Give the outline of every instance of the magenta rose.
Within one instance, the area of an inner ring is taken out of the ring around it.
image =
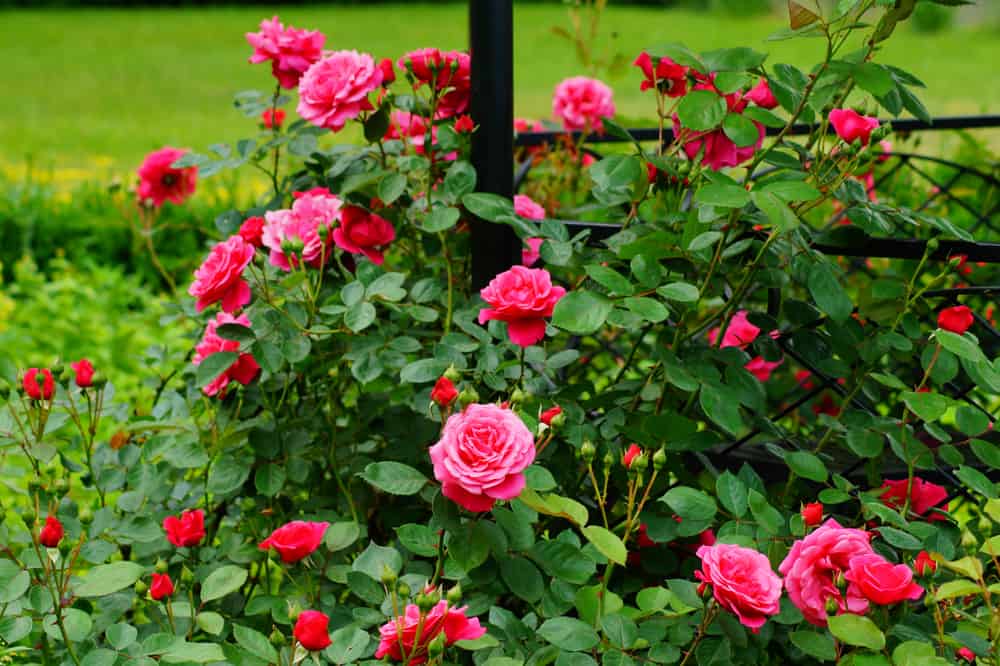
[[[429,451],[436,478],[441,482],[443,495],[470,511],[488,511],[498,499],[505,500],[516,498],[524,488],[525,482],[523,471],[535,458],[534,437],[514,411],[491,404],[471,404],[462,411],[449,417],[442,431],[441,438]]]
[[[755,87],[751,89],[745,94],[745,98],[752,102],[756,105],[765,109],[773,109],[780,105],[772,93],[767,80],[762,78]]]
[[[248,60],[252,65],[268,61],[272,61],[272,72],[282,88],[290,89],[294,88],[308,68],[322,57],[322,51],[326,37],[318,31],[299,29],[290,26],[286,29],[276,16],[269,20],[262,20],[258,33],[246,33],[246,38],[250,45],[254,47],[254,52]]]
[[[872,131],[879,127],[879,120],[874,117],[864,116],[850,109],[835,109],[829,112],[829,120],[839,137],[849,144],[859,139],[863,145],[868,145]]]
[[[895,565],[878,554],[873,553],[856,557],[851,560],[849,569],[845,574],[845,579],[856,585],[863,596],[876,605],[890,605],[907,600],[918,600],[923,594],[925,589],[913,582],[913,571],[905,564]]]
[[[694,572],[697,579],[711,585],[714,598],[724,608],[735,614],[741,623],[756,633],[765,622],[768,616],[777,614],[780,610],[780,599],[782,591],[782,581],[772,570],[768,558],[755,550],[735,545],[716,543],[715,545],[699,547],[696,553],[702,562],[702,570]]]
[[[734,347],[745,348],[755,341],[761,329],[750,322],[747,310],[739,310],[731,318],[720,345],[721,348]],[[720,328],[714,328],[707,335],[712,346],[716,344]]]
[[[615,108],[612,89],[599,80],[581,76],[567,78],[557,85],[553,99],[553,114],[561,120],[566,130],[603,131],[602,119],[614,116]]]
[[[385,261],[383,251],[395,238],[395,230],[391,223],[383,218],[358,206],[348,205],[341,210],[341,224],[333,232],[333,238],[336,245],[345,251],[354,254],[363,254],[375,264],[380,265]]]
[[[291,209],[285,209],[265,212],[265,223],[262,233],[262,244],[270,250],[269,263],[288,272],[301,261],[317,269],[330,258],[333,239],[331,229],[340,218],[341,200],[324,188],[316,188],[307,192],[298,193]],[[325,240],[320,233],[320,227],[326,227]],[[294,251],[290,249],[290,245],[300,245]]]
[[[442,69],[438,76],[437,83],[438,89],[443,92],[438,101],[436,119],[442,119],[452,118],[466,112],[469,108],[471,93],[471,60],[469,54],[458,51],[451,51],[443,54],[444,60]]]
[[[514,208],[515,214],[526,219],[533,220],[541,220],[545,218],[546,213],[543,207],[528,196],[518,194],[513,197]]]
[[[492,307],[480,309],[479,320],[481,324],[491,320],[505,321],[508,325],[508,334],[512,343],[526,347],[539,342],[545,335],[546,318],[551,317],[555,304],[567,293],[563,287],[552,285],[549,273],[543,269],[533,269],[522,266],[516,266],[498,275],[480,292],[481,297]]]
[[[234,316],[225,312],[219,312],[214,320],[209,321],[201,341],[196,345],[193,363],[197,366],[208,357],[217,352],[239,352],[240,342],[223,339],[216,332],[218,326],[225,324],[239,324],[250,328],[250,322],[246,315]],[[233,363],[202,389],[206,395],[224,397],[230,381],[235,381],[244,385],[251,383],[259,373],[260,367],[252,355],[248,353],[241,353]]]
[[[293,521],[274,530],[270,536],[259,544],[260,550],[267,550],[272,548],[279,553],[283,562],[292,563],[300,561],[315,551],[322,542],[326,530],[330,524],[326,522]]]
[[[907,479],[891,480],[884,480],[882,486],[884,490],[880,496],[881,502],[897,510],[902,510],[906,502],[907,490],[909,486],[909,512],[921,516],[930,522],[947,520],[945,516],[937,511],[948,511],[948,492],[944,487],[914,476],[911,484]]]
[[[150,200],[154,207],[161,207],[166,200],[178,205],[183,203],[194,193],[197,180],[197,167],[173,168],[172,164],[183,156],[187,150],[165,147],[147,155],[138,170],[139,184],[136,194],[141,201]]]
[[[839,613],[848,612],[862,614],[868,610],[868,602],[856,583],[849,583],[843,595],[837,585],[836,579],[848,571],[855,557],[873,554],[870,542],[870,534],[862,530],[841,527],[834,519],[828,519],[824,524],[802,539],[795,542],[791,550],[778,568],[783,577],[790,600],[803,614],[806,620],[817,626],[827,626],[826,603],[831,599],[835,602]]]
[[[714,171],[727,167],[736,167],[752,158],[763,142],[766,130],[760,122],[753,121],[758,131],[757,141],[749,146],[738,146],[725,133],[722,128],[706,132],[687,129],[682,126],[678,116],[674,114],[673,121],[674,135],[682,138],[684,151],[690,160],[699,160]],[[695,85],[692,90],[707,90],[715,92],[725,99],[729,113],[741,115],[748,105],[749,99],[737,93],[722,95],[715,86],[714,75]]]
[[[238,234],[213,247],[209,255],[200,267],[194,273],[195,278],[187,293],[197,299],[196,310],[200,312],[213,303],[221,301],[222,311],[232,313],[251,301],[251,291],[249,285],[242,277],[243,271],[252,260],[254,255],[254,247],[248,243]]]
[[[535,265],[540,258],[540,249],[544,242],[544,239],[540,237],[534,237],[523,240],[525,247],[522,248],[522,266],[531,267]]]
[[[380,642],[375,654],[376,660],[387,656],[396,661],[404,661],[413,666],[419,666],[427,661],[427,647],[435,638],[443,633],[445,646],[449,646],[460,640],[474,640],[483,636],[486,632],[477,618],[469,618],[465,616],[466,607],[451,608],[446,600],[439,601],[422,619],[420,609],[414,604],[408,604],[402,617],[391,619],[380,628]]]
[[[364,111],[374,109],[368,99],[368,94],[380,88],[383,76],[382,71],[372,57],[352,50],[334,52],[310,66],[299,82],[300,99],[297,110],[301,117],[314,125],[327,128],[335,132],[341,130],[347,121],[356,118]]]

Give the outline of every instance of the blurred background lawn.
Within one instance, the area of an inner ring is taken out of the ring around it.
[[[232,141],[255,131],[232,106],[233,93],[247,89],[268,89],[272,82],[266,65],[248,65],[250,50],[243,33],[256,30],[261,19],[277,12],[286,24],[319,29],[327,35],[327,49],[360,49],[381,57],[397,57],[409,49],[431,44],[444,48],[465,48],[467,40],[466,3],[404,3],[370,5],[135,9],[14,9],[0,12],[0,85],[7,99],[0,112],[0,163],[15,164],[29,160],[37,166],[103,172],[110,168],[132,169],[148,151],[166,144],[198,149],[220,140]],[[1000,110],[1000,87],[995,84],[995,66],[1000,54],[1000,31],[983,6],[959,17],[959,25],[934,32],[918,32],[911,21],[889,42],[881,61],[903,66],[927,82],[924,100],[932,114],[974,114]],[[820,58],[821,40],[766,41],[766,37],[785,24],[777,12],[750,17],[715,11],[619,5],[612,0],[603,20],[601,52],[617,52],[631,60],[643,47],[676,40],[698,50],[746,44],[771,53],[769,64],[785,62],[807,67]],[[519,116],[549,117],[551,93],[558,80],[581,70],[570,45],[552,33],[552,27],[566,24],[566,8],[558,4],[516,3],[516,111]],[[651,100],[639,94],[637,70],[628,66],[611,82],[621,116],[636,121],[647,116]],[[735,6],[742,3],[725,0],[715,4]]]

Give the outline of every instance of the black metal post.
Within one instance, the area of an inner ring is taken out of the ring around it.
[[[513,0],[469,0],[469,26],[471,65],[471,115],[478,128],[472,138],[472,162],[478,176],[477,191],[512,197],[513,190]],[[477,290],[483,287],[497,274],[506,270],[516,263],[520,252],[519,241],[510,226],[474,219],[471,226],[472,286]]]

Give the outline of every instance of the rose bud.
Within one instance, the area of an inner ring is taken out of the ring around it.
[[[150,595],[153,599],[158,601],[171,596],[174,592],[174,586],[168,574],[152,573],[152,581],[149,589]]]
[[[293,634],[300,644],[308,650],[313,651],[323,650],[331,644],[328,632],[329,618],[322,612],[314,610],[305,610],[299,615],[293,630]]]
[[[956,652],[956,656],[969,663],[973,663],[975,661],[976,657],[975,653],[967,647],[960,647]]]
[[[822,503],[818,502],[806,504],[801,508],[801,515],[804,521],[807,526],[816,526],[821,524],[824,511],[824,507]]]
[[[548,426],[553,427],[553,419],[558,416],[562,415],[562,408],[558,405],[556,405],[551,408],[543,412],[542,413],[539,418],[540,422]]]
[[[83,388],[90,387],[93,383],[93,378],[95,373],[93,365],[88,359],[85,358],[70,364],[71,369],[75,372],[75,381],[78,387]]]
[[[915,573],[920,576],[929,576],[934,574],[937,568],[937,563],[926,550],[921,550],[916,557],[913,568]]]
[[[452,381],[446,376],[441,376],[436,382],[431,392],[430,397],[433,402],[442,408],[448,407],[458,398],[459,394]]]
[[[643,451],[638,445],[633,443],[630,446],[622,457],[622,465],[630,470],[636,458],[642,455]]]
[[[52,371],[46,369],[30,368],[25,373],[22,380],[22,387],[26,395],[33,400],[50,400],[54,395],[55,384]]]
[[[939,314],[938,319],[938,324],[940,328],[960,335],[965,333],[971,326],[974,322],[974,318],[970,309],[966,306],[961,305],[943,309]]]
[[[64,535],[64,529],[61,523],[55,516],[49,515],[46,519],[45,523],[39,534],[39,542],[44,546],[48,548],[54,548],[58,546]]]

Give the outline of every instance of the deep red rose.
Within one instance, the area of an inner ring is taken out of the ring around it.
[[[163,520],[163,528],[170,543],[177,547],[188,547],[196,545],[205,537],[204,518],[204,511],[200,509],[182,512],[180,516],[169,516]]]
[[[622,458],[622,463],[624,467],[631,468],[633,461],[644,452],[642,450],[638,445],[633,443],[629,447]]]
[[[257,248],[262,247],[262,237],[265,221],[263,217],[253,216],[245,220],[238,231],[238,235],[244,239],[247,243]]]
[[[471,117],[467,115],[460,115],[455,122],[454,128],[456,132],[462,134],[471,133],[475,127],[474,123]]]
[[[25,373],[23,377],[22,384],[24,390],[28,397],[34,400],[49,400],[53,397],[55,385],[51,371],[47,369],[29,368]],[[41,382],[39,382],[39,375],[41,375]]]
[[[322,542],[324,534],[330,523],[324,522],[293,521],[274,530],[270,536],[258,545],[261,550],[273,548],[279,553],[283,562],[292,563],[300,561],[315,551]]]
[[[931,510],[936,508],[947,512],[948,504],[941,504],[947,499],[948,495],[946,488],[914,476],[910,490],[909,510],[916,515],[925,517],[929,521],[945,520],[945,517]],[[881,487],[885,489],[880,498],[884,504],[896,509],[901,509],[905,504],[908,481],[904,479],[898,480],[885,480]]]
[[[967,647],[960,647],[956,652],[956,656],[960,658],[969,663],[973,663],[975,661],[976,657],[975,653]]]
[[[556,405],[551,408],[543,412],[540,416],[540,421],[546,425],[551,426],[552,420],[554,417],[562,413],[562,408],[558,405]]]
[[[282,109],[269,109],[264,110],[261,116],[261,123],[268,129],[280,129],[283,125],[287,113]]]
[[[153,599],[158,601],[164,598],[169,597],[174,593],[174,586],[168,574],[153,573],[150,588],[150,595]]]
[[[912,582],[913,572],[906,564],[895,565],[878,554],[872,553],[854,557],[850,562],[849,568],[843,576],[846,580],[856,584],[862,595],[871,602],[880,605],[891,605],[902,601],[919,599],[924,594],[924,588]]]
[[[758,106],[769,110],[776,108],[779,104],[772,92],[766,79],[761,79],[757,85],[746,93],[744,97]]]
[[[916,574],[920,576],[932,575],[937,569],[937,563],[926,550],[921,550],[916,557],[913,568]]]
[[[437,381],[430,395],[432,401],[442,408],[449,406],[458,398],[458,392],[451,380],[442,375]]]
[[[389,221],[360,207],[351,205],[346,205],[341,208],[341,224],[333,230],[333,238],[336,245],[347,252],[355,254],[363,254],[375,264],[380,265],[384,262],[383,249],[395,239],[395,229]]]
[[[944,308],[939,314],[938,319],[938,324],[940,328],[960,335],[964,334],[971,326],[974,322],[974,317],[969,307],[962,305]]]
[[[331,644],[328,631],[329,617],[320,611],[306,610],[299,615],[293,630],[293,635],[302,646],[308,650],[313,651],[323,650]]]
[[[54,515],[47,516],[43,527],[39,534],[39,542],[44,546],[50,548],[54,548],[58,546],[64,535],[64,529],[61,523]]]
[[[396,79],[395,69],[391,58],[384,58],[379,62],[378,66],[382,73],[382,86],[386,88],[393,83]]]
[[[822,523],[824,508],[823,504],[819,502],[805,504],[800,511],[806,526],[816,526]]]
[[[78,387],[83,388],[91,387],[94,374],[94,368],[92,364],[88,359],[85,358],[70,364],[75,373],[75,381]]]
[[[188,199],[195,191],[197,179],[197,167],[173,168],[172,164],[183,156],[187,150],[165,147],[147,154],[137,173],[140,181],[137,192],[140,201],[151,200],[153,207],[161,207],[166,200],[179,205]]]
[[[652,59],[648,53],[642,52],[636,59],[633,64],[642,70],[644,78],[640,85],[640,90],[645,91],[655,87],[665,94],[670,97],[681,97],[687,93],[687,68],[666,57],[659,58],[654,71]]]

